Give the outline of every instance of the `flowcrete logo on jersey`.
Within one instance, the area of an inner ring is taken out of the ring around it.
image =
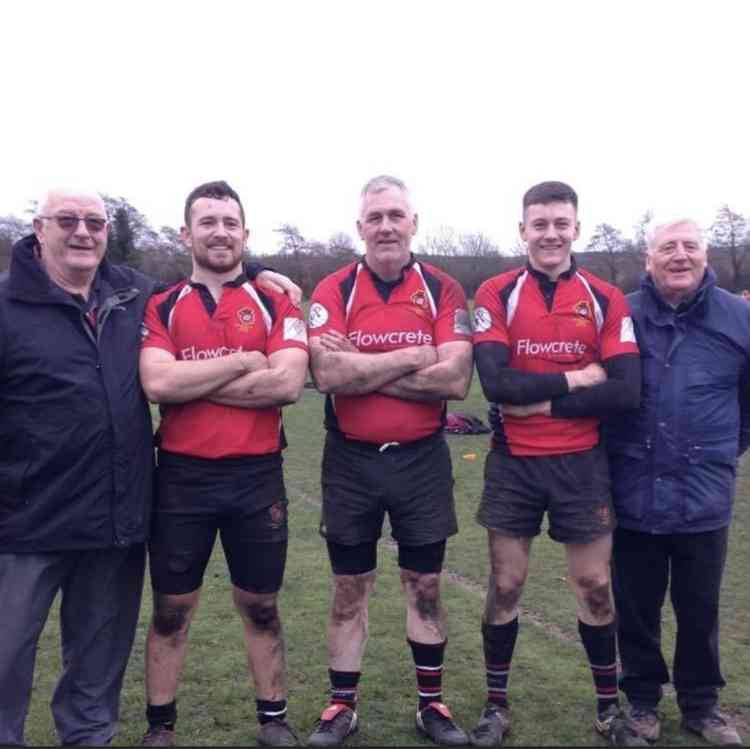
[[[554,341],[536,342],[526,338],[517,341],[516,350],[517,355],[533,356],[556,355],[577,355],[581,356],[585,354],[587,349],[585,344],[580,341]]]
[[[243,347],[241,346],[234,348],[226,346],[222,346],[214,348],[198,349],[194,346],[183,348],[180,352],[181,360],[199,360],[219,358],[238,352],[243,351]]]
[[[363,348],[388,345],[392,346],[405,345],[432,345],[433,341],[432,334],[421,331],[393,331],[374,333],[367,333],[360,330],[348,332],[348,337],[353,344],[359,349]]]

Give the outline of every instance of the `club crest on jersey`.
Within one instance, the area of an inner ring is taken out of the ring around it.
[[[427,309],[428,304],[426,294],[422,288],[411,295],[411,300],[413,304],[422,309]]]
[[[576,303],[574,309],[576,314],[583,318],[592,319],[592,313],[590,304],[587,300],[583,300]]]
[[[251,327],[255,324],[255,314],[254,310],[248,307],[244,307],[236,311],[236,315],[238,320],[238,328],[243,332],[248,332]]]

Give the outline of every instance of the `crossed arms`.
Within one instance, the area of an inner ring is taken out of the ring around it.
[[[362,395],[376,392],[408,400],[422,401],[463,399],[468,391],[472,374],[472,347],[469,341],[452,341],[435,346],[429,345],[411,346],[388,352],[376,353],[361,353],[345,335],[336,331],[330,331],[310,339],[311,371],[320,392],[347,395]]]
[[[142,349],[139,362],[141,383],[149,401],[162,404],[182,403],[198,399],[205,399],[223,405],[253,409],[287,405],[299,399],[304,382],[308,360],[307,353],[301,349],[291,348],[276,351],[268,356],[256,351],[240,351],[215,359],[182,361],[164,349],[150,347]]]
[[[640,362],[638,354],[623,354],[609,358],[601,363],[591,363],[582,369],[553,374],[527,372],[509,367],[510,350],[505,344],[484,341],[475,347],[477,369],[484,393],[488,401],[503,404],[503,414],[519,417],[541,414],[550,415],[557,418],[603,417],[612,412],[639,407],[640,401]]]

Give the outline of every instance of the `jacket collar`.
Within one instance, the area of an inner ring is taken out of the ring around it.
[[[654,313],[660,315],[677,316],[701,316],[705,314],[707,303],[707,298],[711,290],[716,286],[717,280],[716,275],[712,268],[707,267],[700,285],[694,296],[688,300],[681,303],[675,308],[668,304],[659,293],[650,274],[644,276],[641,283],[641,289],[649,301]]]
[[[9,276],[9,292],[12,297],[23,301],[41,303],[55,303],[76,304],[70,293],[55,284],[49,278],[39,260],[39,245],[35,235],[31,234],[21,239],[13,246]],[[107,260],[103,259],[98,268],[91,287],[98,290],[100,298],[116,286],[112,267]]]

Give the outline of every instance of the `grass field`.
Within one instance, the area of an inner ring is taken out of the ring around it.
[[[507,745],[604,745],[592,729],[593,701],[591,679],[577,634],[574,598],[566,585],[563,550],[544,536],[533,543],[531,572],[522,604],[522,623],[509,683],[514,725]],[[290,687],[290,719],[302,738],[307,736],[327,698],[325,625],[330,597],[330,573],[324,545],[317,532],[323,400],[315,391],[305,390],[302,402],[286,410],[285,423],[290,446],[286,453],[285,468],[290,507],[290,549],[281,604],[289,655]],[[202,603],[191,632],[191,648],[178,695],[178,742],[187,745],[253,745],[255,740],[254,692],[246,674],[240,623],[231,606],[230,589],[221,550],[217,548],[206,574]],[[449,542],[443,596],[449,624],[449,644],[446,653],[444,695],[459,722],[469,729],[478,717],[485,695],[479,624],[487,572],[485,532],[472,520],[480,491],[487,437],[449,437],[456,479],[456,496],[461,532]],[[380,544],[380,572],[370,611],[370,637],[360,685],[360,732],[348,742],[352,746],[418,746],[427,744],[414,731],[415,686],[413,666],[404,635],[404,615],[392,544]],[[722,694],[723,708],[734,714],[746,739],[750,739],[750,592],[746,576],[750,566],[750,459],[741,466],[735,515],[722,596],[722,663],[728,685]],[[60,666],[57,610],[52,613],[40,643],[33,699],[27,726],[28,744],[54,745],[56,738],[48,705]],[[138,744],[144,729],[143,650],[151,603],[147,584],[136,643],[125,680],[118,745]],[[660,706],[666,716],[662,745],[694,744],[696,738],[681,732],[673,694],[670,690]],[[475,381],[468,401],[455,407],[485,417],[485,406]],[[674,630],[670,608],[664,607],[665,652],[672,652]]]

